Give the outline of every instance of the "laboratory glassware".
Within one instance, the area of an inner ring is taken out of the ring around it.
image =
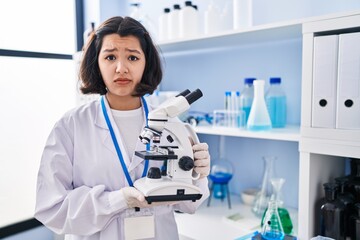
[[[349,182],[350,190],[350,192],[354,195],[355,199],[356,202],[360,202],[360,159],[351,158],[351,174]]]
[[[346,228],[345,229],[345,236],[350,236],[350,230],[349,219],[352,212],[353,212],[355,200],[354,196],[349,192],[346,191],[348,184],[349,179],[346,177],[337,177],[339,178],[335,178],[335,182],[338,184],[339,188],[339,194],[338,192],[337,197],[345,206],[345,215],[344,219]]]
[[[264,96],[264,91],[265,81],[263,80],[255,80],[253,84],[254,84],[254,99],[251,108],[248,121],[247,122],[247,126],[248,130],[255,131],[271,130],[271,122],[267,108]]]
[[[282,193],[281,190],[285,180],[284,178],[272,178],[271,181],[274,193],[273,194],[275,197],[276,202],[277,200],[278,211],[283,229],[285,234],[291,234],[293,229],[293,226],[290,215],[287,209],[283,206],[284,204],[282,197]],[[269,209],[266,209],[263,216],[261,223],[261,228],[264,224],[265,218],[267,210]]]
[[[360,203],[356,203],[354,206],[354,210],[350,217],[349,221],[350,237],[351,240],[356,240],[360,239]]]
[[[338,189],[338,185],[335,183],[323,183],[325,194],[325,198],[323,203],[320,209],[320,235],[333,238],[337,240],[345,240],[345,220],[344,222],[345,214],[345,206],[337,197]]]
[[[286,95],[281,85],[281,78],[279,77],[274,77],[270,78],[270,86],[265,96],[266,102],[267,107],[273,128],[281,128],[285,127],[286,123],[287,106],[286,103]]]
[[[211,169],[211,171],[209,177],[211,181],[210,192],[210,196],[208,202],[208,206],[210,206],[210,203],[212,195],[216,198],[223,200],[226,198],[228,199],[228,206],[230,210],[231,206],[231,205],[228,182],[232,179],[233,175],[233,167],[231,163],[227,160],[222,158],[213,162]]]
[[[240,95],[240,110],[244,111],[245,113],[245,124],[247,123],[249,116],[251,108],[253,102],[254,94],[254,90],[253,83],[256,78],[245,78],[244,81],[244,87]]]
[[[274,195],[273,194],[268,204],[268,209],[266,212],[264,219],[264,224],[262,228],[261,232],[263,239],[270,240],[281,240],[283,239],[285,234],[283,229],[278,211],[277,201],[276,200]]]
[[[262,181],[261,189],[260,190],[256,195],[252,209],[252,211],[256,216],[261,217],[262,217],[265,210],[268,205],[269,200],[271,195],[272,195],[272,189],[270,179],[274,178],[275,177],[274,170],[274,162],[277,158],[274,156],[265,156],[263,157],[264,165],[264,173]]]

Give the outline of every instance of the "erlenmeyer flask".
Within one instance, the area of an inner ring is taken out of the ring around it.
[[[262,217],[264,212],[268,205],[269,200],[272,193],[272,189],[270,179],[274,178],[274,172],[273,165],[276,158],[275,156],[264,156],[263,158],[265,166],[261,189],[257,194],[255,198],[254,203],[252,210],[255,215],[259,217]]]
[[[281,240],[283,239],[285,234],[284,233],[280,218],[278,211],[277,201],[275,200],[275,196],[273,195],[268,205],[268,209],[266,212],[264,220],[264,224],[262,228],[262,232],[261,232],[263,239],[270,240]]]
[[[283,229],[285,234],[290,234],[292,233],[293,225],[291,220],[290,215],[287,209],[283,207],[283,202],[281,193],[281,189],[286,179],[282,178],[272,178],[271,181],[271,185],[272,183],[275,199],[276,203],[277,201],[278,211]],[[265,220],[266,210],[264,213],[261,223],[261,227],[263,227]]]

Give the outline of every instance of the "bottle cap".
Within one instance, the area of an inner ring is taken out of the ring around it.
[[[279,77],[271,77],[270,80],[270,84],[280,84],[281,82],[281,78]]]
[[[230,91],[226,91],[225,94],[225,96],[231,96],[231,92]]]
[[[174,4],[174,9],[179,9],[180,11],[180,5],[178,4]]]
[[[192,2],[190,1],[185,1],[185,6],[192,6]]]
[[[244,81],[245,84],[253,84],[253,81],[257,79],[255,78],[245,78]]]
[[[323,185],[325,190],[337,190],[338,188],[338,184],[336,183],[331,182],[329,183],[324,183]]]
[[[164,8],[164,13],[169,13],[170,12],[170,8]]]

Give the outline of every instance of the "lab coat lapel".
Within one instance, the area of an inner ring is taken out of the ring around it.
[[[95,124],[99,127],[105,129],[101,133],[103,145],[113,153],[118,160],[118,156],[108,127],[102,110],[100,101],[99,99],[99,104],[97,109],[97,113],[95,117]],[[121,139],[120,133],[111,113],[111,110],[108,104],[106,97],[104,96],[106,110],[107,112],[113,129],[119,146],[126,166],[129,166],[130,162],[126,149],[123,144],[123,142]]]

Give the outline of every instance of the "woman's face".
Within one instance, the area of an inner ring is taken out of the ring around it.
[[[108,91],[108,96],[117,97],[121,97],[122,99],[133,98],[131,95],[133,94],[136,86],[141,80],[145,67],[146,60],[138,39],[133,36],[122,37],[117,34],[111,34],[104,37],[102,46],[99,54],[98,61],[101,74]]]

